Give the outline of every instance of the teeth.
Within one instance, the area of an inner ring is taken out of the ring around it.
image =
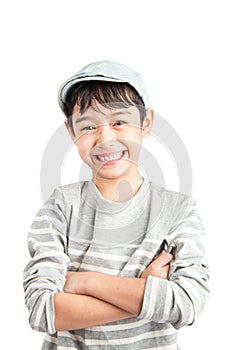
[[[112,160],[118,159],[122,156],[123,152],[122,150],[121,152],[117,152],[109,155],[107,156],[103,156],[97,155],[97,157],[100,161],[105,162]]]

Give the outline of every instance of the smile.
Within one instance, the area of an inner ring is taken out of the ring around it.
[[[97,163],[103,165],[112,165],[117,163],[127,156],[127,151],[123,150],[125,151],[114,152],[114,153],[94,155],[93,158],[96,164]]]

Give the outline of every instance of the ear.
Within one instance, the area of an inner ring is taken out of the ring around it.
[[[66,119],[65,118],[64,123],[65,125],[71,138],[73,141],[74,143],[76,140],[76,138],[74,134],[72,128],[71,130],[71,126],[68,124],[68,120]]]
[[[154,119],[154,112],[153,108],[148,108],[146,111],[146,115],[143,122],[142,129],[142,137],[148,137],[152,128]]]

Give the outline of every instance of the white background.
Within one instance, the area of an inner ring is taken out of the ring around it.
[[[62,82],[88,63],[102,59],[110,59],[124,63],[140,72],[146,84],[151,105],[176,129],[185,144],[192,163],[194,182],[193,193],[198,203],[199,211],[207,231],[205,243],[212,273],[210,298],[203,313],[192,327],[187,327],[179,331],[179,342],[182,350],[229,349],[233,338],[233,285],[232,281],[233,232],[233,164],[234,74],[234,50],[233,46],[234,18],[233,1],[198,0],[194,1],[126,1],[89,1],[60,0],[54,1],[10,1],[1,2],[0,17],[1,43],[0,87],[1,107],[1,256],[1,342],[5,340],[7,349],[40,350],[44,335],[31,330],[28,324],[22,286],[22,271],[29,257],[26,244],[27,234],[33,217],[42,204],[40,189],[40,167],[44,150],[53,133],[62,123],[64,118],[57,104],[57,91]]]

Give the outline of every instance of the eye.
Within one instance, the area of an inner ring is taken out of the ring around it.
[[[95,129],[95,127],[91,125],[84,127],[80,130],[83,131],[91,131]]]
[[[122,126],[127,124],[127,122],[125,121],[119,120],[115,122],[113,122],[113,126]]]

